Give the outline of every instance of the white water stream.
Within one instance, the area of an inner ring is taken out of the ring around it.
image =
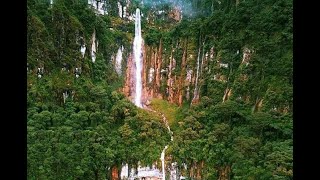
[[[133,47],[134,52],[135,72],[135,89],[134,104],[139,107],[142,108],[141,96],[142,94],[142,73],[141,75],[143,63],[142,60],[142,45],[141,26],[141,22],[140,9],[138,8],[136,9],[135,24],[135,35]]]

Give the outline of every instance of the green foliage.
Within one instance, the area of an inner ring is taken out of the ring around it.
[[[143,110],[138,110],[133,104],[117,94],[113,93],[113,98],[109,101],[114,103],[109,111],[105,113],[101,106],[96,106],[92,109],[95,103],[82,105],[78,103],[68,102],[62,107],[56,106],[49,108],[40,105],[28,107],[28,178],[63,179],[67,179],[71,177],[87,178],[88,174],[92,176],[97,173],[101,177],[106,178],[105,167],[110,167],[115,163],[120,161],[124,163],[136,163],[139,161],[147,164],[151,164],[157,160],[162,148],[169,139],[166,128],[161,122],[160,118]],[[99,99],[107,99],[112,97],[104,96],[105,90],[101,89],[95,89],[93,93]]]
[[[28,179],[109,179],[110,167],[116,164],[128,163],[133,164],[141,163],[151,164],[157,160],[162,148],[169,139],[166,128],[160,121],[160,117],[149,115],[139,110],[121,94],[117,91],[123,81],[114,71],[110,58],[117,50],[120,44],[126,45],[130,44],[131,35],[118,29],[127,24],[122,22],[112,30],[108,29],[113,25],[112,18],[108,16],[96,16],[92,9],[88,8],[86,1],[55,1],[53,6],[49,8],[49,2],[35,1],[29,0],[28,5],[28,29],[27,33],[28,49],[28,60],[27,89],[28,115],[27,119],[28,139]],[[91,63],[91,40],[94,29],[99,43],[95,63]],[[81,37],[87,48],[84,59],[80,53]],[[41,78],[37,78],[37,71],[39,67],[44,67],[44,72]],[[82,72],[78,78],[74,77],[75,68],[81,68]],[[64,100],[63,95],[67,91],[68,97]],[[114,14],[118,15],[115,10]]]
[[[212,0],[192,1],[188,0],[181,4],[185,14],[179,23],[171,21],[166,14],[157,16],[154,23],[149,24],[143,17],[142,24],[145,46],[158,47],[161,39],[163,46],[163,56],[162,68],[166,67],[173,47],[176,67],[171,75],[179,77],[181,73],[182,56],[186,47],[188,68],[195,68],[196,64],[195,58],[199,48],[209,53],[212,47],[214,51],[213,57],[208,58],[199,80],[201,100],[198,104],[186,105],[180,108],[163,100],[153,99],[151,105],[154,110],[165,114],[174,133],[172,142],[162,121],[162,117],[157,114],[137,108],[118,91],[123,83],[123,77],[116,75],[111,58],[122,44],[127,50],[123,55],[128,56],[131,49],[134,31],[134,23],[118,17],[117,1],[106,1],[108,11],[108,15],[96,15],[92,8],[88,7],[87,1],[81,0],[54,1],[53,7],[49,6],[49,1],[27,0],[27,60],[28,64],[27,85],[27,160],[27,179],[109,179],[111,166],[127,163],[134,165],[139,162],[145,166],[159,161],[159,156],[164,146],[171,142],[166,154],[178,163],[183,175],[190,176],[190,172],[200,168],[201,177],[188,177],[192,179],[222,179],[223,174],[227,174],[229,179],[293,179],[293,145],[292,140],[293,126],[292,110],[293,106],[292,69],[293,50],[292,1],[286,0],[248,1],[218,1]],[[165,9],[167,14],[171,7],[167,4],[161,4],[153,8],[143,6],[137,1],[133,1],[127,12],[133,13],[136,7],[140,8],[144,15],[159,9]],[[96,54],[96,62],[91,61],[92,32],[95,32],[99,44]],[[243,53],[248,49],[252,52],[247,64],[242,62]],[[87,49],[83,58],[80,53],[80,45],[84,42]],[[222,99],[227,88],[232,90],[229,97],[222,103]],[[44,75],[40,78],[36,77],[39,66],[44,68]],[[75,68],[81,68],[82,72],[78,78],[75,77]],[[166,86],[164,78],[160,91],[164,93]],[[228,63],[228,68],[221,68],[219,63]],[[66,92],[70,95],[65,100],[62,95]],[[223,76],[225,80],[217,79],[217,75]],[[182,169],[182,164],[188,165],[186,170]]]
[[[145,39],[145,43],[150,46],[159,45],[160,40],[162,36],[161,32],[158,30],[154,28],[150,28],[146,33],[146,35],[144,39]]]
[[[159,99],[152,99],[151,104],[152,109],[153,109],[158,112],[164,113],[170,126],[172,126],[175,121],[176,123],[179,117],[179,109],[177,105],[173,104],[171,104],[167,101]]]

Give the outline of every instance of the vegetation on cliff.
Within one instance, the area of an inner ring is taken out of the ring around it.
[[[192,179],[293,179],[292,111],[293,107],[292,42],[292,1],[288,0],[243,1],[187,0],[184,7],[174,8],[169,2],[150,7],[147,2],[143,7],[138,1],[133,1],[127,9],[129,16],[139,6],[144,15],[142,19],[142,32],[145,44],[144,89],[152,96],[151,107],[165,114],[173,131],[174,140],[167,151],[167,168],[173,162],[177,162],[182,174]],[[107,1],[108,14],[98,15],[86,0],[54,0],[51,6],[49,0],[27,0],[27,61],[28,65],[27,80],[27,130],[27,157],[28,179],[111,179],[112,173],[118,173],[124,162],[136,167],[138,161],[147,166],[158,160],[162,149],[170,141],[170,137],[160,117],[135,107],[122,93],[121,89],[125,84],[126,62],[131,52],[135,23],[127,18],[119,18],[117,0]],[[122,75],[116,74],[114,63],[117,52],[120,46],[124,46]],[[155,68],[152,81],[148,81],[150,68]],[[95,54],[96,60],[92,61],[92,45],[96,48]],[[81,50],[84,44],[86,48],[82,57]],[[119,0],[124,6],[126,1]],[[179,8],[184,11],[180,14]]]

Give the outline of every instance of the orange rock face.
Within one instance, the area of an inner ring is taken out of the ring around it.
[[[150,46],[143,44],[143,53],[142,82],[142,95],[141,99],[143,104],[144,104],[153,98],[166,99],[171,103],[175,103],[181,106],[186,99],[188,101],[192,98],[194,99],[192,103],[199,103],[199,92],[195,98],[192,97],[191,92],[193,95],[193,90],[195,83],[195,78],[190,78],[186,80],[187,75],[188,53],[188,38],[184,39],[180,39],[176,45],[171,46],[170,53],[166,53],[167,49],[164,49],[162,40],[160,38],[158,46]],[[135,77],[133,55],[131,54],[128,59],[127,63],[126,78],[123,90],[124,94],[131,99],[134,97],[135,87]],[[203,53],[199,70],[202,74],[203,67],[205,67],[208,60],[209,54],[205,55]],[[194,76],[195,71],[194,67],[188,67],[189,74],[194,74],[189,76]],[[177,50],[182,53],[180,57],[181,59],[176,61],[175,57],[177,54]],[[174,71],[176,67],[180,69],[178,73]],[[200,87],[196,89],[200,91]],[[198,82],[201,82],[200,77]],[[179,51],[180,48],[183,51]],[[181,62],[178,65],[177,62]]]
[[[114,167],[113,165],[112,170],[111,180],[119,180],[120,179],[119,176],[119,171],[117,167],[115,165]]]
[[[125,84],[123,88],[123,92],[132,102],[133,98],[134,87],[134,67],[133,69],[134,63],[132,58],[132,54],[130,54],[127,61],[127,66],[126,73]]]

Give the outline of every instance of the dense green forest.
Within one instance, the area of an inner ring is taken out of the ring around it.
[[[292,65],[293,47],[292,0],[204,0],[148,1],[102,0],[106,13],[100,14],[85,0],[52,0],[27,0],[27,179],[115,179],[113,172],[119,173],[124,163],[135,168],[140,163],[146,166],[156,163],[161,168],[159,157],[163,147],[169,143],[169,147],[166,153],[166,162],[169,168],[171,162],[177,162],[181,174],[190,179],[204,180],[251,179],[293,179],[293,84],[293,69]],[[142,33],[146,50],[146,69],[150,67],[155,59],[159,58],[158,69],[165,69],[175,59],[175,69],[160,79],[155,76],[155,81],[146,85],[158,95],[151,102],[152,108],[166,115],[174,135],[174,141],[170,141],[170,136],[165,125],[158,114],[136,107],[126,96],[122,89],[125,83],[126,62],[131,53],[134,33],[134,21],[130,20],[129,15],[134,13],[138,6],[142,12]],[[118,48],[124,47],[121,73],[116,73],[114,61]],[[186,83],[185,79],[190,68],[198,78]],[[119,17],[118,4],[126,7],[126,16]],[[176,80],[172,86],[166,83],[171,77]],[[95,45],[95,61],[92,60],[92,49]],[[175,7],[183,11],[179,19]],[[79,50],[86,45],[83,56]],[[200,61],[201,73],[196,73]],[[187,97],[191,94],[198,98]],[[156,13],[161,10],[165,13]]]

